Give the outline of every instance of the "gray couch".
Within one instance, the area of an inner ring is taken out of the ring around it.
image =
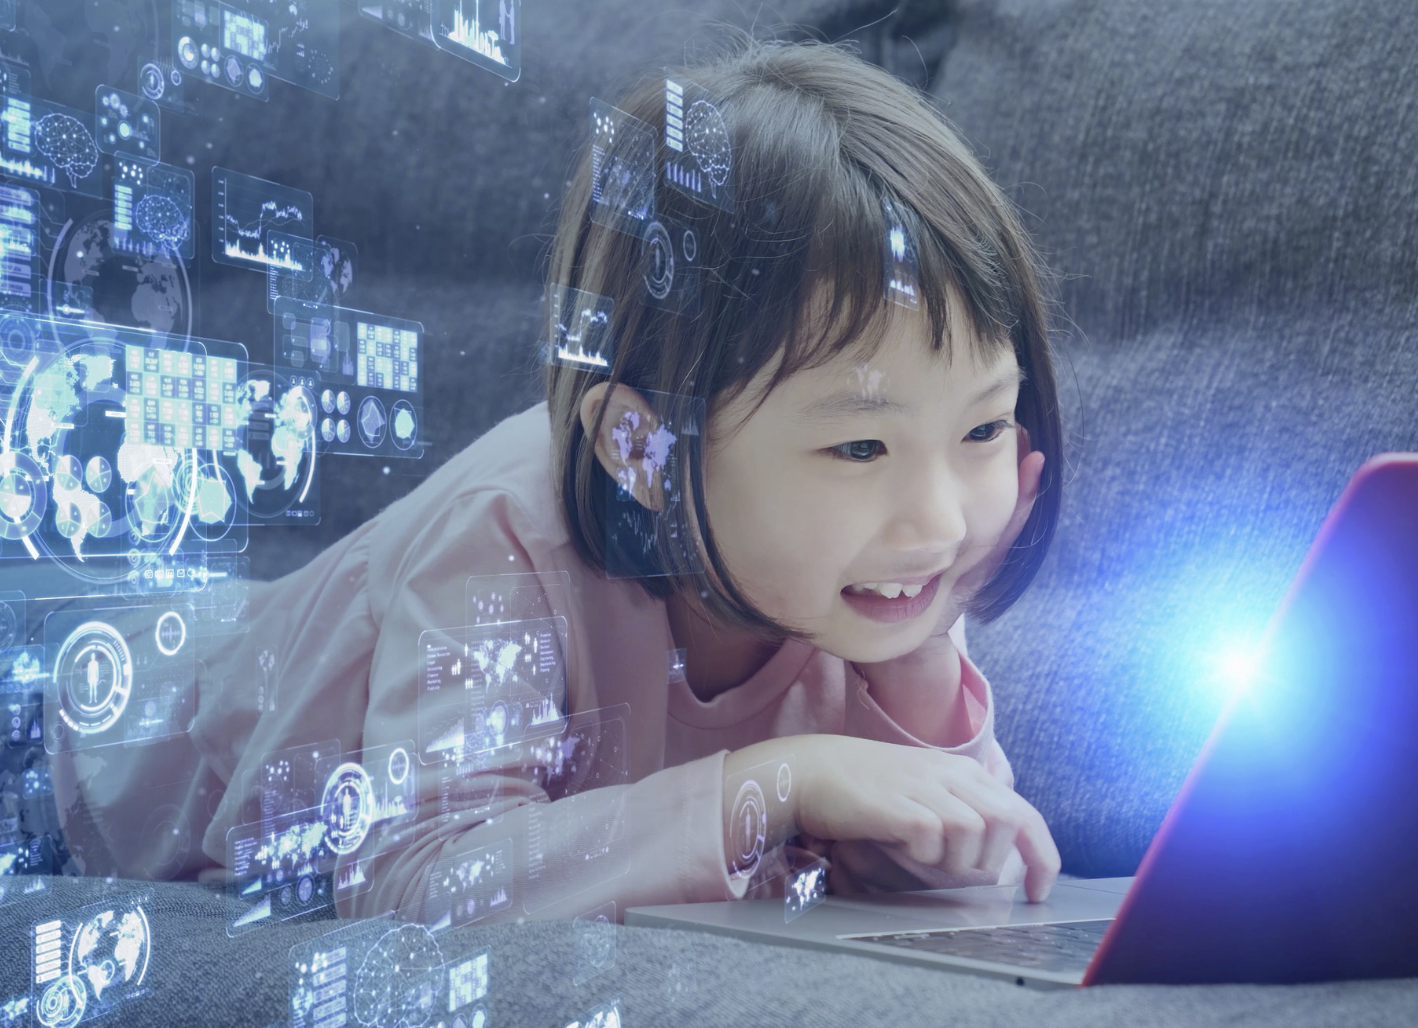
[[[427,407],[434,445],[422,466],[326,462],[324,522],[316,529],[266,529],[252,541],[253,566],[266,577],[289,570],[404,491],[497,420],[531,402],[538,253],[572,145],[583,140],[586,96],[608,94],[712,20],[770,25],[782,18],[856,40],[868,57],[930,90],[1014,198],[1059,278],[1059,347],[1071,442],[1064,520],[1043,575],[1015,609],[995,625],[971,627],[972,651],[996,687],[1000,731],[1023,793],[1044,811],[1074,875],[1131,874],[1207,733],[1225,692],[1212,660],[1225,645],[1254,637],[1286,586],[1330,504],[1363,458],[1388,449],[1418,450],[1417,95],[1411,78],[1418,9],[1382,0],[1257,0],[1241,5],[1214,0],[942,0],[895,5],[865,0],[786,0],[769,10],[718,0],[685,8],[604,0],[527,0],[525,77],[515,87],[351,17],[344,33],[344,96],[335,104],[276,83],[267,106],[207,91],[204,117],[171,122],[177,148],[315,191],[321,231],[358,241],[365,263],[355,305],[422,319],[430,330]],[[559,1028],[599,1002],[619,995],[625,1025],[1221,1025],[1411,1025],[1418,1016],[1418,982],[1404,981],[1291,986],[1115,987],[1052,994],[907,967],[647,929],[618,929],[615,967],[581,987],[571,984],[572,934],[564,923],[453,930],[444,951],[487,947],[492,955],[491,1024]],[[149,994],[105,1023],[271,1025],[286,1017],[288,949],[334,924],[287,924],[234,940],[225,937],[219,898],[197,885],[151,885],[156,948]],[[104,882],[58,879],[49,896],[0,907],[0,1002],[28,990],[28,925],[100,896]],[[269,327],[253,282],[212,268],[203,283],[202,332],[258,339]]]

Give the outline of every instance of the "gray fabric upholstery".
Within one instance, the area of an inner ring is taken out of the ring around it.
[[[1049,819],[1070,871],[1086,875],[1131,874],[1212,724],[1223,695],[1214,662],[1226,638],[1253,639],[1281,597],[1330,505],[1363,459],[1386,450],[1418,450],[1418,296],[1412,269],[1418,233],[1418,93],[1412,88],[1418,9],[1371,0],[1140,3],[1135,0],[967,1],[956,4],[954,44],[933,87],[947,112],[1023,210],[1041,249],[1060,277],[1061,377],[1071,439],[1063,518],[1053,554],[1033,589],[998,623],[971,629],[972,650],[996,688],[1001,737],[1016,766],[1019,787]]]
[[[1262,1025],[1308,1028],[1407,1025],[1418,1006],[1418,983],[1412,980],[1303,986],[1115,987],[1040,993],[1004,983],[850,956],[758,945],[709,935],[644,928],[617,928],[615,965],[581,986],[574,985],[575,937],[565,921],[451,929],[436,936],[445,959],[489,952],[488,1024],[494,1028],[562,1028],[598,1004],[617,998],[626,1028],[805,1025],[852,1028],[873,1024],[905,1028],[973,1028],[1024,1024],[1037,1028]],[[261,1028],[287,1023],[290,948],[341,926],[331,921],[275,925],[234,940],[224,936],[220,895],[195,886],[57,879],[51,896],[4,909],[9,929],[0,941],[0,1004],[29,990],[28,926],[101,899],[105,890],[149,889],[154,896],[146,907],[154,939],[148,993],[98,1023],[113,1027],[184,1024]]]

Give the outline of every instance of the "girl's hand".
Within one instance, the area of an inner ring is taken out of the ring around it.
[[[1026,865],[1025,892],[1031,903],[1045,900],[1061,868],[1061,858],[1042,816],[1024,799],[989,774],[978,762],[968,757],[850,737],[818,735],[794,737],[794,814],[798,830],[822,840],[867,840],[895,848],[917,862],[957,875],[974,869],[997,877],[1012,847],[1017,847]]]

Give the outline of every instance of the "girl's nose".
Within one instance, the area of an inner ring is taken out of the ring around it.
[[[894,507],[887,535],[888,544],[899,550],[931,550],[947,555],[954,553],[967,534],[964,509],[965,489],[963,484],[950,468],[942,462],[930,467],[911,469],[896,486]]]

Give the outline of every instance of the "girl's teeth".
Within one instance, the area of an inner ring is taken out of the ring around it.
[[[903,585],[899,583],[883,582],[867,582],[849,587],[849,591],[856,594],[875,593],[889,599],[895,599],[903,595],[908,598],[913,598],[920,594],[925,585]]]

